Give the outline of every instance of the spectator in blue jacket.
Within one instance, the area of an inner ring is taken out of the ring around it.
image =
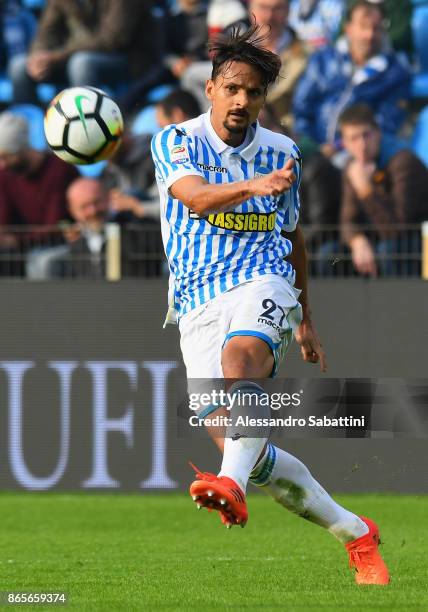
[[[384,27],[385,19],[382,5],[363,0],[357,0],[348,11],[345,26],[345,36],[339,39],[335,46],[327,46],[312,55],[307,68],[296,88],[293,102],[295,135],[306,162],[302,194],[306,210],[305,223],[334,224],[338,222],[341,189],[340,182],[340,172],[331,161],[337,162],[336,152],[340,149],[340,139],[338,131],[338,119],[344,109],[356,103],[366,103],[374,112],[380,129],[386,133],[395,134],[405,119],[405,103],[409,96],[410,71],[405,61],[387,45]]]
[[[34,14],[21,6],[19,0],[0,0],[0,22],[1,26],[0,47],[0,67],[2,71],[6,69],[11,59],[16,56],[26,53],[35,35],[37,24]]]
[[[403,103],[409,96],[410,69],[394,51],[386,46],[384,34],[384,15],[382,5],[370,3],[366,0],[359,0],[350,8],[345,25],[345,36],[339,39],[335,46],[328,46],[313,54],[307,68],[296,89],[294,98],[295,134],[311,139],[322,146],[327,144],[331,147],[337,147],[338,119],[344,108],[358,102],[363,102],[369,105],[375,113],[380,126],[386,132],[395,133],[405,118]]]
[[[401,51],[407,54],[408,57],[411,57],[413,52],[412,19],[413,8],[412,3],[417,4],[421,0],[368,0],[374,4],[383,4],[387,20],[388,37],[392,46],[395,51]],[[347,0],[348,7],[352,6],[356,0]]]

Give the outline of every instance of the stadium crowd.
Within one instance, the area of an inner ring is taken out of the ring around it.
[[[421,251],[420,224],[428,218],[428,116],[422,110],[428,99],[428,44],[417,28],[428,27],[428,2],[405,0],[200,0],[3,0],[0,4],[1,23],[0,132],[0,276],[23,276],[32,279],[105,277],[106,223],[117,222],[122,228],[122,275],[136,277],[158,276],[164,272],[159,222],[159,207],[150,152],[150,138],[160,127],[194,117],[208,108],[203,88],[211,70],[207,42],[221,32],[248,27],[253,19],[266,27],[265,46],[280,55],[283,75],[269,92],[261,121],[264,126],[291,136],[301,149],[304,164],[301,221],[306,228],[312,275],[419,276]],[[42,134],[43,111],[55,91],[77,85],[95,86],[112,93],[124,113],[127,126],[119,152],[108,162],[77,169],[48,152]]]

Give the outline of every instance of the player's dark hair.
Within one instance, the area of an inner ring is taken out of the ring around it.
[[[369,125],[378,129],[379,127],[372,109],[367,104],[359,103],[349,107],[343,111],[339,118],[339,128],[349,125]]]
[[[346,14],[346,22],[351,21],[354,13],[357,9],[362,8],[366,10],[377,10],[384,20],[386,18],[386,14],[385,9],[383,3],[375,2],[368,0],[356,0],[351,3],[348,7]]]
[[[266,36],[261,33],[261,27],[255,23],[247,30],[242,32],[239,27],[233,28],[230,33],[218,35],[208,46],[212,58],[213,66],[211,78],[213,80],[232,62],[236,61],[248,64],[256,68],[260,73],[265,90],[277,80],[281,67],[281,60],[276,54],[268,50],[262,46]]]
[[[160,106],[168,117],[170,116],[174,108],[180,108],[190,119],[199,116],[202,111],[199,103],[195,96],[191,92],[180,89],[175,89],[164,98],[158,102],[158,106]]]

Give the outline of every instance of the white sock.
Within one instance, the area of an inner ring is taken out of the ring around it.
[[[264,455],[254,468],[251,474],[251,482],[263,490],[286,508],[304,518],[325,528],[341,542],[346,543],[364,535],[368,532],[368,527],[359,517],[337,504],[318,482],[314,479],[305,465],[294,456],[281,449],[269,444]]]
[[[249,476],[268,439],[269,427],[246,427],[242,425],[233,425],[227,428],[221,469],[218,476],[226,476],[234,480],[245,493]],[[251,418],[270,418],[270,406],[263,406],[258,402],[250,399],[247,394],[238,407],[237,401],[230,412],[230,416],[235,424],[238,416],[247,416]],[[254,394],[258,396],[265,393],[262,388],[254,383],[246,381],[237,382],[229,389],[229,393]],[[253,437],[256,433],[258,437]]]

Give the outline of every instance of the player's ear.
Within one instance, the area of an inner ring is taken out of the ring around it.
[[[206,93],[206,97],[211,101],[213,100],[214,88],[214,83],[212,79],[208,79],[206,82],[205,93]]]

